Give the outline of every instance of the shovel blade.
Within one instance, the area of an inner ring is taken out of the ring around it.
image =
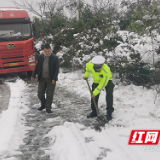
[[[108,121],[105,116],[98,116],[97,119],[98,123],[102,126],[105,126],[106,123],[108,123]]]

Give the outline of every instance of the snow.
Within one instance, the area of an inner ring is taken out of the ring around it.
[[[76,62],[77,67],[78,65],[82,67],[84,66],[82,65],[88,61],[84,61],[92,58],[94,52],[96,56],[97,54],[100,55],[100,54],[109,58],[111,63],[117,61],[114,57],[118,57],[120,59],[127,59],[127,63],[134,63],[135,61],[131,55],[135,55],[140,56],[140,61],[148,66],[153,66],[153,62],[155,65],[159,60],[160,62],[160,56],[157,52],[159,48],[160,37],[158,33],[156,31],[152,31],[152,34],[155,36],[153,40],[150,35],[147,33],[145,35],[141,36],[133,32],[126,31],[122,31],[118,30],[117,33],[115,33],[107,34],[102,37],[101,38],[98,43],[93,41],[98,37],[94,35],[93,34],[89,35],[89,29],[86,34],[83,32],[75,34],[74,35],[76,41],[75,44],[67,48],[63,46],[60,47],[62,48],[57,54],[57,55],[61,60],[61,64],[68,60],[62,58],[64,54],[68,55],[71,53],[68,51],[75,52],[75,56],[74,58],[77,63]],[[120,36],[120,40],[122,37],[122,41],[119,40],[117,46],[113,51],[108,52],[107,45],[105,49],[104,41],[106,40],[110,40],[110,38],[115,38]],[[92,29],[97,32],[101,32],[96,28]],[[86,56],[85,58],[83,53],[87,54],[87,59]],[[126,63],[124,63],[124,67],[126,67]],[[80,49],[77,49],[77,44]],[[92,50],[98,50],[96,51],[90,51]]]
[[[140,86],[130,85],[124,86],[114,74],[113,82],[116,84],[114,90],[114,104],[115,110],[113,113],[113,120],[106,124],[100,133],[89,127],[86,127],[81,124],[70,122],[64,122],[61,126],[56,126],[48,133],[44,136],[51,138],[50,148],[45,149],[45,153],[50,155],[51,159],[62,160],[101,160],[99,159],[108,160],[115,160],[119,159],[128,160],[139,160],[143,159],[148,160],[152,159],[157,160],[160,155],[160,146],[128,145],[129,138],[132,130],[160,130],[160,98],[159,93],[156,97],[156,85],[149,89]],[[15,158],[5,158],[8,156],[22,154],[16,150],[23,142],[24,134],[27,132],[28,128],[24,125],[25,121],[23,114],[27,112],[25,92],[26,88],[25,83],[19,79],[16,83],[8,83],[11,89],[11,96],[8,110],[4,111],[0,116],[0,128],[4,130],[0,132],[0,159],[15,160]],[[118,31],[118,35],[122,36],[123,41],[116,47],[115,51],[116,55],[125,56],[130,60],[130,52],[128,46],[134,49],[138,53],[140,53],[142,58],[145,62],[152,63],[152,55],[155,53],[155,59],[160,61],[160,56],[156,54],[154,49],[152,52],[153,46],[156,50],[158,46],[158,40],[160,40],[160,36],[158,34],[152,47],[151,38],[146,35],[140,36],[132,32],[130,33],[126,31]],[[90,94],[88,90],[86,82],[82,78],[84,74],[84,71],[80,70],[68,73],[64,73],[60,69],[59,80],[56,85],[63,87],[75,95],[90,100]],[[98,54],[94,51],[89,55],[82,54],[82,57],[73,57],[73,61],[78,62],[83,65],[87,61],[89,61],[91,57]],[[99,105],[100,113],[104,115],[106,114],[106,110],[105,91],[102,90],[99,101]],[[69,51],[69,48],[62,46],[62,50],[57,53],[57,56],[63,60],[63,55]],[[83,41],[78,44],[86,48],[92,47],[82,42],[87,39],[84,37],[80,37]],[[60,120],[60,116],[55,118],[48,118],[45,123],[52,123],[52,121]],[[92,41],[91,43],[95,48],[104,43],[101,39],[100,43],[94,44]],[[103,49],[107,54],[112,57],[113,53],[108,51],[107,49]],[[41,48],[42,40],[36,46],[37,50]],[[90,76],[89,81],[90,85],[92,84],[93,80]],[[78,50],[76,53],[78,56],[82,50]],[[107,34],[104,39],[108,39],[110,38]],[[57,107],[54,104],[53,110]],[[73,36],[78,37],[78,34]],[[90,104],[87,105],[90,109]],[[25,97],[24,99],[20,97]],[[109,61],[108,57],[107,61]]]
[[[121,56],[126,56],[129,61],[130,59],[129,54],[130,56],[131,51],[127,49],[127,46],[129,46],[133,48],[135,52],[140,54],[141,57],[143,62],[150,64],[153,64],[153,54],[154,56],[155,61],[154,63],[158,62],[160,59],[160,54],[159,56],[156,52],[156,50],[159,46],[159,41],[160,37],[155,31],[151,32],[155,35],[154,41],[153,39],[153,44],[152,46],[152,41],[151,37],[147,36],[148,35],[140,36],[133,32],[123,31],[118,31],[117,34],[121,36],[123,40],[124,43],[119,44],[115,49],[116,55]],[[126,54],[125,52],[126,50]]]
[[[0,8],[0,11],[26,11],[24,9],[12,8]]]
[[[21,36],[21,33],[19,31],[18,33],[11,35],[14,36]]]
[[[22,97],[25,86],[24,82],[18,79],[16,83],[8,83],[9,87],[10,85],[11,95],[9,105],[7,110],[2,112],[2,113],[0,116],[0,126],[1,130],[0,135],[0,159],[2,158],[16,154],[21,154],[17,151],[16,151],[19,147],[19,145],[23,143],[22,139],[23,139],[25,132],[26,134],[27,128],[28,127],[24,127],[23,122],[24,124],[25,120],[23,117],[23,114],[27,112],[28,109],[25,107],[24,103],[26,103],[24,98],[23,100]]]
[[[90,60],[90,56],[88,55],[83,55],[83,63],[85,61],[89,61]]]
[[[125,86],[116,79],[114,77],[114,82],[116,85],[114,89],[114,104],[115,110],[113,114],[113,120],[111,121],[102,128],[102,131],[97,131],[91,128],[78,123],[66,122],[59,126],[54,126],[43,138],[47,137],[51,138],[50,146],[44,149],[46,154],[49,154],[51,159],[62,160],[95,160],[99,159],[108,160],[114,160],[118,159],[129,160],[137,160],[143,159],[148,160],[152,159],[157,160],[160,155],[160,145],[156,146],[128,145],[130,134],[132,130],[160,130],[160,97],[158,95],[155,101],[156,93],[154,87],[151,89],[147,89],[140,86],[129,85]],[[28,111],[27,102],[27,96],[25,92],[29,86],[26,86],[24,82],[18,79],[15,83],[6,82],[9,84],[11,91],[11,95],[8,110],[2,112],[0,116],[0,128],[3,129],[0,133],[0,159],[11,160],[15,160],[15,158],[6,158],[14,155],[22,154],[17,149],[23,142],[24,136],[29,127],[24,126],[25,120],[23,115]],[[72,93],[85,99],[90,99],[90,94],[88,90],[86,82],[82,78],[84,74],[84,71],[80,70],[68,73],[63,73],[60,69],[59,80],[56,85],[63,87]],[[99,105],[100,113],[104,115],[106,114],[105,105],[106,107],[105,96],[105,92],[102,90],[99,101]],[[44,123],[51,123],[60,119],[60,117],[48,117]],[[90,76],[89,80],[90,86],[92,83],[92,79]],[[53,110],[58,106],[53,105]],[[39,106],[39,103],[34,105]],[[90,104],[87,105],[90,109]]]
[[[129,146],[128,143],[130,132],[122,128],[110,127],[108,126],[100,132],[95,132],[95,131],[91,129],[87,129],[83,126],[78,124],[66,122],[63,126],[54,127],[51,132],[50,132],[45,136],[52,138],[52,145],[47,152],[51,155],[51,159],[64,160],[71,160],[76,158],[78,160],[96,160],[99,155],[100,158],[100,155],[107,150],[106,157],[103,158],[103,160],[114,160],[118,159],[129,160],[146,159],[148,160],[152,158],[153,159],[158,160],[160,153],[159,151],[155,152],[146,152],[142,146]],[[88,139],[88,142],[85,141]]]
[[[63,59],[63,55],[67,53],[69,50],[68,48],[63,46],[61,51],[60,51],[55,55],[58,56],[59,59]]]
[[[41,47],[43,43],[44,42],[40,41],[34,46],[39,50],[41,50]]]
[[[85,138],[82,134],[79,127],[79,124],[70,123],[66,122],[63,126],[55,127],[45,136],[53,138],[52,139],[52,143],[54,143],[53,148],[52,146],[48,153],[50,153],[52,159],[62,160],[67,159],[65,160],[70,160],[74,159],[79,160],[85,160],[94,159],[97,157],[93,154],[97,153],[95,151],[88,148],[85,143]]]
[[[115,84],[114,93],[114,104],[115,110],[113,113],[113,120],[111,121],[103,127],[101,132],[96,131],[90,127],[86,127],[81,124],[70,122],[64,122],[61,126],[56,126],[48,133],[44,136],[51,138],[50,147],[44,149],[46,154],[50,155],[51,159],[60,160],[101,160],[99,159],[108,160],[143,160],[141,159],[149,160],[151,159],[158,160],[160,156],[160,144],[156,146],[132,145],[128,145],[129,138],[132,130],[160,130],[160,98],[159,93],[156,98],[156,85],[149,89],[140,86],[130,85],[125,86],[118,80],[114,76],[113,80]],[[15,83],[6,82],[10,87],[11,95],[8,109],[0,114],[0,159],[4,160],[16,160],[16,158],[6,158],[15,155],[21,154],[18,150],[19,146],[23,143],[23,139],[25,138],[25,134],[29,128],[25,126],[24,127],[25,119],[23,115],[28,111],[26,97],[25,93],[26,87],[25,83],[18,79]],[[121,36],[123,40],[115,49],[115,54],[118,56],[126,56],[128,60],[131,60],[129,55],[132,51],[127,48],[129,47],[133,48],[137,53],[140,53],[142,60],[147,63],[152,63],[153,55],[154,53],[156,61],[160,61],[160,55],[157,55],[155,51],[159,46],[160,36],[155,32],[153,32],[156,36],[154,40],[154,46],[152,46],[152,40],[148,35],[140,36],[132,32],[124,31],[118,31],[117,34]],[[84,71],[80,70],[68,73],[62,73],[61,69],[57,86],[63,87],[72,93],[85,99],[90,99],[90,94],[87,87],[86,81],[83,80]],[[87,33],[85,36],[81,36],[79,44],[82,48],[91,49],[93,45],[94,49],[95,49],[104,44],[102,38],[99,43],[90,42],[91,46],[85,44],[85,41],[91,37]],[[106,115],[106,110],[105,91],[102,91],[100,96],[99,103],[100,114]],[[73,61],[83,64],[87,61],[89,61],[91,57],[98,54],[94,51],[88,55],[82,54],[82,58],[78,57],[73,57]],[[63,60],[63,55],[69,51],[69,48],[62,46],[62,50],[57,53],[57,56]],[[75,16],[72,11],[65,7],[64,9],[64,13],[69,19]],[[52,123],[53,121],[60,120],[60,116],[55,118],[50,118],[46,119],[45,123]],[[104,39],[110,40],[110,38],[115,36],[115,34],[104,35]],[[39,41],[35,47],[39,50],[41,50],[42,41]],[[103,50],[107,54],[112,57],[114,53],[108,52],[107,48]],[[81,50],[76,51],[77,56],[83,51]],[[86,3],[92,4],[91,0],[85,0]],[[94,79],[89,78],[90,86]],[[80,33],[78,33],[73,35],[76,39]],[[12,10],[10,9],[0,9],[0,11]],[[102,32],[99,29],[94,29],[98,32]],[[55,104],[52,111],[56,108]],[[20,9],[11,9],[15,11]],[[48,38],[53,38],[52,36],[48,36]],[[38,107],[39,103],[34,106]],[[96,40],[96,36],[92,38]],[[90,109],[90,104],[87,105]],[[87,32],[90,33],[91,29]],[[139,20],[137,23],[141,23]],[[107,60],[109,63],[109,58]]]
[[[113,114],[113,119],[110,123],[105,126],[101,132],[97,132],[90,128],[86,128],[78,124],[66,123],[62,126],[54,128],[47,136],[51,137],[53,139],[54,143],[49,152],[53,159],[68,160],[75,159],[71,157],[80,157],[80,159],[87,159],[86,156],[94,156],[88,159],[96,159],[101,153],[101,149],[107,149],[107,157],[102,160],[111,160],[115,159],[132,160],[141,159],[150,160],[151,158],[157,160],[160,155],[160,148],[159,144],[156,151],[152,152],[147,151],[143,146],[129,146],[128,143],[131,131],[139,129],[140,130],[160,130],[160,125],[159,127],[160,119],[160,98],[158,95],[155,102],[156,93],[154,88],[149,90],[140,86],[136,86],[132,85],[124,86],[120,83],[115,86],[114,93],[114,104],[115,110]],[[59,80],[57,84],[66,88],[71,92],[75,93],[84,98],[89,98],[90,96],[86,83],[82,78],[82,71],[76,71],[78,72],[66,73],[60,73]],[[106,92],[102,91],[99,101],[100,111],[102,114],[106,114],[105,107],[100,107],[106,105],[105,98],[105,93]],[[84,141],[86,137],[91,137],[91,142],[87,143],[84,148],[82,148]],[[77,134],[80,134],[83,141],[79,141],[79,138],[76,138]],[[89,81],[91,86],[92,82],[92,78],[90,78]],[[152,147],[154,148],[156,146],[149,146],[150,151]],[[89,151],[85,153],[86,146]],[[72,139],[72,144],[70,140],[70,139]],[[90,152],[94,150],[94,153]],[[75,129],[73,132],[73,128]]]

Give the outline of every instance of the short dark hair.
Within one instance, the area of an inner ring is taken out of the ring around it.
[[[43,49],[51,49],[50,44],[46,43],[45,45],[44,43]]]

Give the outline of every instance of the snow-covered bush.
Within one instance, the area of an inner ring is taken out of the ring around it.
[[[81,5],[80,12],[80,20],[76,22],[76,19],[66,19],[64,23],[59,23],[65,26],[60,25],[60,27],[53,28],[51,36],[47,37],[47,42],[52,43],[53,49],[53,53],[59,57],[60,61],[60,65],[64,67],[84,68],[86,63],[91,60],[93,56],[98,55],[103,55],[106,59],[106,63],[110,66],[112,71],[121,73],[125,70],[129,70],[132,74],[127,72],[129,79],[136,75],[137,79],[147,79],[143,77],[146,77],[152,73],[148,72],[148,68],[156,68],[160,61],[159,48],[160,38],[159,33],[158,20],[158,16],[160,13],[158,9],[159,5],[158,1],[155,0],[147,4],[145,1],[137,2],[132,2],[124,1],[120,4],[125,3],[121,6],[128,8],[121,12],[111,7],[102,12],[95,12],[89,7],[85,5]],[[117,13],[123,13],[118,15]]]
[[[74,28],[70,28],[64,29],[58,34],[54,36],[53,40],[53,44],[55,45],[54,49],[54,53],[58,55],[60,55],[60,62],[62,66],[67,67],[72,67],[73,65],[80,68],[84,66],[84,64],[97,54],[99,54],[105,56],[108,51],[112,51],[113,50],[118,46],[121,41],[122,44],[122,39],[118,34],[113,31],[112,32],[113,27],[109,29],[110,28],[105,28],[100,30],[99,28],[87,29],[79,33],[74,33],[76,32]],[[62,56],[62,49],[67,48],[67,49]],[[116,26],[118,28],[115,24],[114,28],[114,30]]]

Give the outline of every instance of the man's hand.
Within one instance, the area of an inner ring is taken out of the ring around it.
[[[87,79],[84,75],[83,79],[86,80]]]
[[[53,79],[51,84],[55,84],[57,82],[55,81]]]
[[[31,77],[31,81],[34,82],[35,78],[33,77]]]
[[[95,98],[95,95],[93,94],[92,93],[91,98]]]

